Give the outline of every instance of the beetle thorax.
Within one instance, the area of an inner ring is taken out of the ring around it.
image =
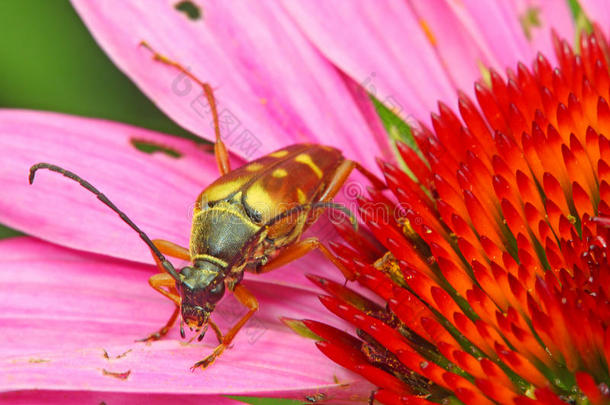
[[[211,207],[206,207],[200,210],[196,210],[193,219],[190,243],[190,253],[193,261],[203,257],[207,260],[216,260],[221,266],[226,267],[232,263],[242,254],[242,249],[256,233],[260,228],[247,215],[241,204],[237,201],[219,201]]]

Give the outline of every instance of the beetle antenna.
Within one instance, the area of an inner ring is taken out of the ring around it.
[[[74,173],[64,169],[58,166],[46,163],[39,163],[34,165],[30,168],[29,179],[29,183],[32,184],[34,180],[36,171],[40,169],[47,169],[51,171],[59,173],[66,177],[75,181],[83,187],[91,192],[103,203],[119,215],[119,217],[133,229],[148,246],[158,258],[162,264],[164,268],[175,280],[179,281],[179,276],[172,264],[168,261],[145,233],[141,230],[128,218],[126,214],[116,207],[107,197],[88,182]]]
[[[344,205],[331,202],[317,202],[310,205],[311,209],[322,208],[328,208],[339,211],[346,215],[351,223],[355,231],[359,230],[358,229],[358,223],[356,218],[352,211]]]
[[[344,205],[331,202],[315,202],[317,203],[305,204],[299,205],[291,208],[283,212],[270,220],[264,224],[264,227],[268,227],[283,219],[295,214],[304,210],[310,209],[323,208],[328,208],[340,211],[350,218],[349,219],[355,231],[357,231],[358,227],[358,223],[356,218],[354,214]]]

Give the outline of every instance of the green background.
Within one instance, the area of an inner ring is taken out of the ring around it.
[[[103,118],[131,124],[179,136],[196,139],[194,135],[181,128],[159,111],[136,87],[124,74],[117,69],[98,46],[69,3],[64,1],[32,0],[11,1],[0,0],[0,108],[21,108],[53,111],[91,117]],[[259,405],[297,404],[300,402],[274,399],[235,397],[240,400]],[[0,225],[0,239],[20,234],[18,232]]]

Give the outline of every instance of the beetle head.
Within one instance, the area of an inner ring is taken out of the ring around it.
[[[181,296],[182,302],[181,306],[182,310],[182,318],[191,329],[199,330],[204,326],[204,332],[207,326],[208,320],[215,307],[217,302],[222,298],[225,292],[224,280],[225,276],[221,268],[215,264],[207,261],[197,260],[193,265],[182,268],[179,274],[180,281],[175,284]]]

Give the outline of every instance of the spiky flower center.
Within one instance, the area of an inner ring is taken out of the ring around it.
[[[507,70],[507,79],[491,70],[489,82],[474,85],[478,107],[465,93],[459,96],[459,117],[443,103],[432,117],[433,131],[423,126],[414,132],[416,148],[399,145],[399,151],[409,169],[409,174],[392,164],[384,163],[382,169],[392,196],[376,191],[360,201],[360,213],[369,231],[357,234],[345,226],[339,229],[349,245],[334,245],[334,249],[357,282],[384,300],[385,306],[368,299],[341,284],[313,276],[310,278],[328,293],[320,300],[330,310],[356,327],[357,337],[311,320],[302,322],[319,337],[318,347],[334,361],[366,377],[380,388],[374,398],[384,403],[425,403],[455,400],[467,404],[610,403],[610,271],[608,260],[610,237],[610,128],[608,47],[599,30],[581,36],[579,56],[574,54],[567,42],[554,38],[559,68],[553,69],[545,57],[539,54],[531,70],[519,63],[516,71]]]

